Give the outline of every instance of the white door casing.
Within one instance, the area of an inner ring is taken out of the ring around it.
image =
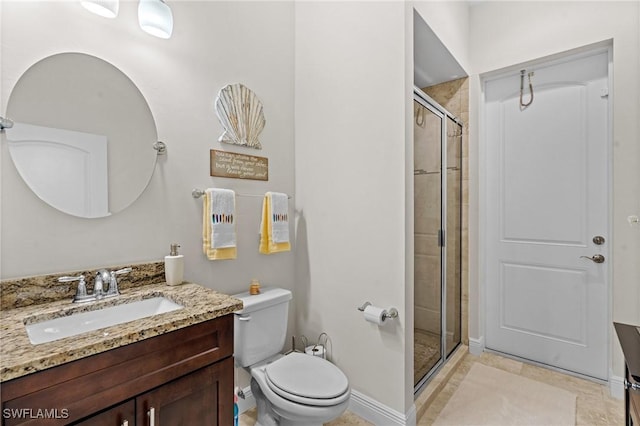
[[[608,327],[609,203],[609,115],[608,82],[609,52],[603,49],[589,54],[535,66],[533,79],[534,101],[528,108],[520,109],[520,73],[485,81],[486,203],[485,264],[486,302],[485,343],[487,348],[603,380],[607,380],[608,350]],[[605,263],[596,263],[584,256],[604,255]],[[595,235],[603,236],[606,242],[599,246],[592,241]],[[529,98],[528,83],[525,78],[525,103]]]

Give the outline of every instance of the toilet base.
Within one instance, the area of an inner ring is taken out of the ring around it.
[[[290,421],[283,419],[281,419],[277,424],[280,426],[301,426],[300,422],[294,421]],[[321,423],[304,423],[304,426],[323,426],[323,424]],[[255,424],[255,426],[264,426],[266,425],[262,425],[258,420]]]
[[[282,426],[302,426],[300,422],[298,421],[293,421],[285,419],[281,419],[279,425]],[[309,423],[305,422],[303,426],[321,426],[324,424],[320,423]]]
[[[252,378],[251,383],[251,390],[256,400],[257,412],[257,421],[255,426],[301,426],[300,421],[294,421],[283,418],[277,415],[274,411],[271,403],[267,400],[255,379]],[[322,426],[322,423],[311,423],[305,422],[304,426]]]
[[[256,400],[257,412],[257,421],[255,426],[301,426],[300,421],[294,421],[283,418],[277,415],[274,411],[271,403],[267,400],[255,379],[252,378],[251,383],[251,390]],[[304,426],[322,426],[322,423],[309,423],[305,422]]]
[[[277,426],[282,423],[279,422],[280,418],[273,410],[272,405],[264,395],[259,385],[253,377],[250,383],[251,390],[256,402],[257,419],[256,426]]]

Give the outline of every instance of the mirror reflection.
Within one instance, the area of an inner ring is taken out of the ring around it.
[[[147,186],[155,166],[157,154],[153,147],[157,139],[155,123],[146,101],[134,83],[116,67],[101,59],[81,53],[62,53],[45,58],[32,66],[20,77],[9,98],[7,114],[14,122],[13,128],[6,130],[11,158],[24,181],[38,197],[56,209],[75,216],[88,218],[105,217],[123,210],[137,199]]]

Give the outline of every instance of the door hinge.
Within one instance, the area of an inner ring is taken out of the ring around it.
[[[438,246],[440,247],[444,247],[445,245],[445,232],[443,229],[439,229],[438,232]]]
[[[600,97],[603,98],[608,97],[609,93],[609,92],[608,88],[604,88],[600,89]]]

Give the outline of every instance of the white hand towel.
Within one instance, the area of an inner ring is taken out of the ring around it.
[[[285,194],[267,192],[263,199],[262,218],[260,228],[260,235],[259,252],[263,254],[271,254],[281,252],[290,251],[291,247],[289,242],[288,219],[288,196]],[[276,233],[278,236],[276,242]]]
[[[206,190],[209,194],[210,200],[209,218],[211,225],[211,248],[223,248],[236,247],[235,201],[235,192],[227,189],[210,188]]]
[[[273,242],[277,244],[280,243],[289,243],[288,198],[287,194],[274,192],[269,193],[271,200],[271,212],[272,216],[271,218]]]

